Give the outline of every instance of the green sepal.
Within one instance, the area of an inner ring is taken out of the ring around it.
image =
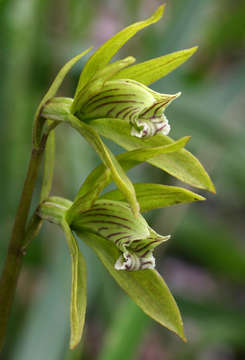
[[[130,205],[133,212],[136,216],[139,212],[139,206],[136,197],[135,191],[133,185],[130,180],[125,173],[117,160],[111,152],[106,146],[101,139],[97,132],[90,126],[81,121],[71,114],[70,113],[69,119],[71,126],[75,129],[87,140],[97,153],[100,157],[106,167],[110,169],[112,178],[120,190],[124,193],[125,197]]]
[[[91,233],[84,232],[78,234],[84,242],[94,250],[99,258],[112,276],[118,283],[121,287],[144,312],[159,323],[177,334],[181,339],[186,340],[184,333],[183,324],[179,310],[175,301],[165,282],[156,270],[149,269],[132,272],[121,271],[117,271],[114,267],[115,262],[120,254],[120,251],[110,242],[104,238]]]
[[[51,197],[41,203],[37,211],[37,215],[43,220],[47,220],[58,225],[63,229],[66,239],[71,258],[72,270],[71,296],[70,311],[70,327],[71,331],[70,338],[70,348],[73,349],[79,342],[82,336],[84,326],[86,307],[87,279],[85,259],[80,251],[76,241],[66,220],[66,211],[71,207],[72,202],[66,199],[59,197]]]
[[[147,161],[151,164],[167,172],[178,179],[192,186],[199,188],[208,190],[215,193],[215,188],[209,176],[197,158],[185,149],[180,149],[180,150],[170,153],[163,154]],[[130,125],[123,120],[115,119],[97,119],[89,122],[90,126],[97,130],[99,134],[112,140],[119,145],[128,150],[133,150],[142,147],[154,147],[172,144],[174,140],[167,136],[161,134],[145,139],[139,139],[130,135]]]
[[[147,161],[156,157],[160,155],[172,153],[177,151],[183,148],[187,144],[191,137],[188,136],[181,138],[178,140],[166,145],[162,145],[153,147],[140,147],[140,148],[123,153],[117,156],[117,158],[120,164],[125,171],[127,171],[135,166],[136,166],[141,163]]]
[[[124,171],[127,171],[133,167],[154,157],[161,154],[173,152],[178,150],[184,147],[188,141],[189,141],[190,137],[184,137],[168,145],[159,146],[155,147],[149,147],[139,148],[135,150],[129,151],[121,154],[116,157]],[[74,201],[78,200],[79,198],[84,196],[88,193],[92,192],[99,184],[103,184],[103,187],[106,187],[112,180],[110,174],[105,174],[107,168],[102,164],[98,166],[91,172],[82,185]]]
[[[205,200],[205,198],[197,194],[186,189],[174,186],[170,186],[158,184],[144,183],[136,183],[134,185],[138,202],[139,202],[142,213],[147,211],[172,205],[176,205],[182,203],[186,203]],[[101,199],[107,199],[119,201],[125,201],[123,194],[117,189],[116,189],[101,196]]]
[[[80,91],[88,82],[92,78],[96,72],[100,70],[107,65],[112,58],[123,45],[140,30],[158,21],[162,16],[164,9],[164,5],[162,5],[154,12],[152,16],[145,20],[133,24],[123,29],[123,30],[116,34],[101,46],[90,58],[87,62],[80,76],[79,82],[76,90],[75,97]]]
[[[86,263],[84,258],[80,250],[69,226],[66,221],[63,220],[61,223],[62,228],[65,234],[71,258],[72,268],[72,278],[71,293],[70,316],[70,325],[71,329],[70,340],[70,348],[73,349],[77,346],[81,339],[83,332],[84,325],[85,319],[86,307],[87,297],[86,299],[87,289],[87,282]]]
[[[44,96],[39,105],[35,114],[33,130],[33,138],[34,146],[38,146],[42,129],[43,123],[39,121],[40,114],[44,105],[53,97],[54,97],[59,88],[62,83],[64,78],[68,72],[69,72],[73,65],[85,55],[93,48],[91,47],[80,54],[74,57],[65,64],[61,69],[55,78],[46,94]]]
[[[134,65],[133,65],[128,68],[122,69],[119,73],[115,74],[112,79],[116,79],[125,78],[135,80],[145,85],[149,85],[165,76],[176,68],[184,63],[190,57],[195,53],[198,48],[197,46],[189,49],[178,51],[156,58]]]

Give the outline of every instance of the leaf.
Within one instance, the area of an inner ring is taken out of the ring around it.
[[[184,137],[171,144],[162,146],[154,147],[149,147],[141,148],[127,152],[121,154],[116,157],[124,171],[126,171],[139,164],[157,155],[165,153],[177,151],[179,149],[185,146],[185,144],[189,141],[190,137]],[[86,179],[82,185],[74,201],[83,196],[89,192],[93,189],[97,187],[97,184],[103,184],[103,187],[105,187],[112,181],[110,175],[109,177],[105,174],[106,168],[102,163],[92,171]]]
[[[72,283],[71,296],[70,319],[71,330],[70,341],[70,348],[73,349],[79,343],[82,336],[85,318],[86,306],[86,277],[87,279],[86,270],[86,265],[85,260],[82,254],[79,249],[75,239],[69,226],[66,221],[62,220],[61,225],[65,233],[71,257],[72,267]]]
[[[133,212],[137,215],[139,212],[139,206],[137,202],[135,191],[133,185],[121,167],[117,160],[111,152],[105,145],[102,141],[97,132],[90,126],[81,121],[71,114],[69,117],[71,126],[77,130],[80,134],[86,138],[86,139],[95,150],[98,154],[106,167],[110,169],[112,177],[118,187],[124,194],[131,207]]]
[[[41,128],[38,120],[39,120],[40,113],[44,104],[53,97],[55,96],[66,75],[70,70],[74,64],[90,51],[93,48],[91,47],[80,54],[74,57],[65,64],[61,69],[55,78],[46,94],[45,94],[38,107],[35,115],[34,122],[33,135],[34,141],[38,142],[39,138],[42,128]]]
[[[174,52],[172,53],[137,64],[121,70],[121,71],[113,76],[113,80],[118,79],[132,79],[140,82],[144,84],[144,85],[148,85],[156,81],[165,76],[176,68],[181,65],[191,56],[195,53],[198,47],[192,47],[192,48]]]
[[[114,265],[120,254],[119,250],[109,241],[94,234],[84,232],[78,234],[85,242],[89,246],[94,250],[99,258],[110,273],[122,288],[143,311],[152,318],[178,335],[185,341],[183,325],[180,313],[176,303],[166,284],[157,271],[149,269],[131,272],[115,270]]]
[[[164,9],[164,5],[162,5],[154,12],[152,16],[145,20],[133,24],[127,27],[115,35],[100,47],[90,58],[87,62],[81,74],[75,95],[79,92],[94,75],[98,71],[108,64],[111,59],[124,44],[139,31],[144,28],[158,21],[162,16]]]
[[[148,160],[149,163],[167,172],[182,181],[192,186],[199,188],[208,190],[215,193],[215,188],[208,174],[198,160],[191,153],[184,149],[181,149],[175,152],[160,155],[152,159]],[[159,134],[147,139],[139,139],[130,135],[130,125],[125,121],[117,119],[95,119],[88,124],[98,131],[100,135],[107,137],[128,150],[136,149],[142,147],[152,147],[168,145],[174,142],[170,137]]]
[[[201,200],[205,200],[205,198],[186,189],[174,186],[170,186],[158,184],[140,183],[134,184],[136,193],[137,199],[140,205],[141,211],[142,212],[150,211],[151,210],[181,203],[186,203]],[[102,195],[102,199],[109,199],[119,201],[124,201],[124,196],[119,190],[115,190]]]

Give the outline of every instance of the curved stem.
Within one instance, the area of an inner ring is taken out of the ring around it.
[[[40,197],[40,203],[48,197],[52,186],[53,174],[54,165],[55,147],[55,134],[53,130],[57,123],[48,120],[48,131],[49,135],[46,144],[44,160],[43,178]],[[27,226],[25,235],[25,239],[22,246],[22,251],[25,252],[27,248],[35,237],[37,236],[41,228],[42,224],[42,219],[37,215],[35,210]]]
[[[38,172],[48,135],[47,133],[43,135],[40,145],[37,149],[33,149],[32,152],[26,177],[14,224],[7,255],[0,280],[0,350],[2,348],[6,331],[7,323],[12,303],[14,298],[17,282],[19,275],[25,252],[22,248],[25,238],[25,229],[32,198],[33,192],[37,177]]]

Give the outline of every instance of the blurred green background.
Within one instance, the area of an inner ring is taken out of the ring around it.
[[[152,321],[127,298],[89,249],[81,243],[88,265],[88,307],[84,337],[80,347],[72,352],[68,350],[69,332],[70,261],[63,235],[57,227],[45,224],[38,238],[32,243],[26,256],[9,325],[6,345],[1,359],[6,360],[163,360],[245,360],[245,262],[244,239],[245,186],[244,117],[245,73],[245,0],[166,0],[167,6],[163,20],[139,33],[121,50],[120,57],[132,55],[140,61],[199,44],[199,51],[183,66],[153,85],[154,90],[167,93],[183,91],[181,98],[172,104],[166,112],[171,125],[171,137],[192,136],[188,147],[201,161],[210,174],[217,188],[217,195],[199,192],[208,199],[205,203],[177,206],[155,211],[146,215],[149,222],[160,234],[172,234],[172,240],[157,251],[157,268],[165,279],[176,298],[183,316],[188,343],[182,343],[176,336]],[[68,59],[92,45],[98,46],[125,26],[147,17],[160,5],[162,1],[114,0],[0,0],[0,50],[1,82],[0,91],[1,125],[0,139],[1,143],[0,269],[6,253],[10,233],[31,150],[31,128],[34,111],[58,70]],[[81,183],[99,161],[87,144],[71,129],[60,126],[57,131],[56,168],[52,194],[73,198]],[[176,180],[145,163],[129,173],[133,181],[149,181],[179,185]],[[67,78],[60,93],[65,96],[72,96],[82,65],[81,63],[75,67]],[[112,144],[113,151],[122,151]]]

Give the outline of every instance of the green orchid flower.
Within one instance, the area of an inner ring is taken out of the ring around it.
[[[180,92],[173,95],[157,93],[141,83],[131,79],[119,79],[113,80],[113,77],[123,69],[132,64],[135,60],[132,56],[106,66],[95,74],[92,78],[77,94],[74,99],[71,109],[74,115],[83,121],[87,121],[100,118],[111,118],[125,120],[129,122],[131,126],[131,135],[141,138],[153,136],[159,132],[166,136],[170,130],[170,126],[163,112],[169,104],[181,94]]]
[[[121,253],[114,266],[116,270],[134,271],[144,269],[151,269],[155,268],[155,259],[153,255],[154,248],[161,243],[168,240],[171,236],[161,236],[151,229],[141,214],[135,218],[132,213],[130,208],[127,203],[113,200],[100,199],[95,202],[91,208],[85,211],[81,211],[74,215],[72,223],[69,225],[76,231],[89,231],[98,235],[114,243]]]

